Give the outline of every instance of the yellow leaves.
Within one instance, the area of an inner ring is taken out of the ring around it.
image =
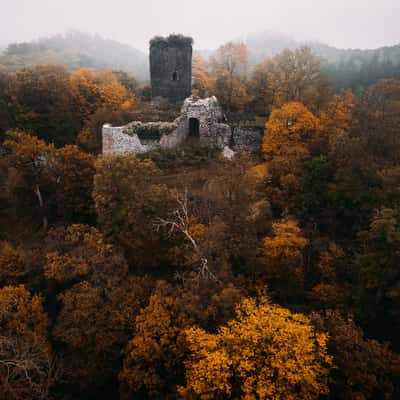
[[[310,134],[318,128],[318,120],[311,111],[308,110],[302,103],[292,102],[284,105],[280,108],[273,111],[266,126],[266,135],[284,135],[288,136],[299,135],[305,136]]]
[[[99,108],[107,108],[113,110],[117,110],[121,108],[128,110],[133,108],[136,104],[135,99],[130,96],[126,89],[119,81],[116,75],[107,70],[94,70],[87,68],[80,68],[71,78],[71,83],[74,95],[78,101],[80,111],[83,121],[87,121]]]
[[[7,242],[2,242],[4,243],[0,243],[0,283],[8,282],[13,281],[19,278],[25,274],[25,267],[24,262],[20,254],[21,250],[16,248]]]
[[[77,224],[62,228],[57,228],[50,231],[48,236],[49,250],[46,257],[45,276],[49,279],[53,279],[59,282],[67,282],[75,279],[84,277],[88,279],[87,275],[91,274],[91,278],[111,280],[113,276],[107,276],[107,268],[112,269],[114,273],[124,274],[126,266],[122,259],[115,258],[112,246],[105,243],[102,234],[96,229],[86,225]]]
[[[140,314],[136,317],[135,327],[136,335],[129,343],[126,350],[126,356],[124,361],[124,365],[119,377],[121,381],[125,382],[135,391],[144,386],[150,394],[154,395],[163,391],[163,387],[172,384],[165,381],[162,372],[166,368],[166,374],[173,377],[176,373],[184,351],[181,328],[185,321],[179,320],[176,310],[175,302],[173,298],[169,296],[163,297],[157,294],[150,297],[149,305],[141,310]],[[160,365],[160,371],[153,366]]]
[[[199,328],[190,328],[185,331],[191,354],[186,364],[186,387],[179,389],[181,393],[193,393],[201,398],[208,399],[229,395],[233,392],[242,398],[251,399],[317,399],[319,395],[328,393],[327,380],[332,359],[326,352],[327,336],[323,334],[317,334],[308,318],[300,314],[293,314],[289,311],[278,306],[269,304],[266,298],[257,303],[255,299],[246,299],[237,307],[237,318],[220,328],[216,334],[210,334]]]
[[[287,103],[282,108],[274,110],[271,114],[266,126],[263,144],[263,152],[271,175],[279,181],[282,187],[289,193],[299,189],[301,185],[301,176],[303,163],[310,155],[309,145],[316,139],[319,121],[302,103]]]
[[[208,71],[208,65],[198,52],[194,52],[193,57],[193,69],[192,67],[193,75],[193,87],[192,94],[202,97],[206,97],[210,95],[213,89],[213,83],[210,75]]]
[[[2,328],[2,334],[13,336],[13,335],[24,336],[26,340],[35,338],[39,341],[46,341],[48,321],[47,316],[44,311],[41,298],[37,295],[33,295],[22,285],[17,287],[7,286],[0,289],[0,325]]]
[[[344,135],[348,134],[350,129],[355,108],[355,98],[351,91],[346,91],[342,93],[333,96],[323,110],[320,115],[321,126],[320,129],[323,133],[328,135],[332,145],[336,141],[344,137]]]
[[[204,234],[205,230],[205,226],[204,224],[196,223],[192,223],[191,225],[190,223],[189,229],[188,231],[190,236],[195,240],[196,240],[202,236]]]
[[[57,253],[48,253],[46,257],[47,258],[45,274],[46,278],[50,279],[54,279],[60,282],[73,279],[84,276],[90,272],[90,268],[87,262],[83,258],[60,255]]]
[[[19,165],[30,164],[36,163],[36,167],[39,167],[40,161],[42,161],[55,151],[54,145],[45,142],[37,137],[21,131],[13,130],[7,132],[7,138],[3,144],[4,149],[7,149],[10,157],[12,156]]]
[[[308,240],[301,236],[301,231],[296,222],[292,220],[284,220],[281,222],[273,224],[273,229],[274,237],[270,238],[269,237],[264,239],[263,255],[264,255],[269,263],[275,264],[288,259],[300,259],[302,249],[308,244]]]

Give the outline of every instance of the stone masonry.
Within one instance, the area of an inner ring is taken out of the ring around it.
[[[191,94],[192,76],[192,47],[193,39],[180,35],[171,35],[165,38],[163,37],[155,37],[150,42],[150,67],[152,98],[154,99],[161,97],[167,99],[172,102],[182,101]]]
[[[262,132],[255,128],[238,126],[233,128],[223,122],[223,113],[220,105],[215,96],[203,99],[192,95],[184,101],[180,115],[173,123],[161,122],[155,122],[143,123],[137,120],[121,127],[114,127],[109,124],[105,124],[102,129],[103,147],[103,154],[114,154],[130,152],[135,153],[141,153],[160,148],[174,148],[189,140],[191,144],[202,146],[209,146],[232,150],[236,152],[249,151],[259,151],[262,143]]]

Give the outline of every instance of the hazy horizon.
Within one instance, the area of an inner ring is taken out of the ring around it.
[[[41,37],[64,33],[70,29],[95,34],[127,44],[146,52],[149,39],[156,35],[167,35],[172,32],[177,32],[192,36],[198,49],[214,49],[224,42],[237,38],[243,38],[254,33],[267,32],[284,35],[298,41],[317,41],[341,48],[358,48],[362,49],[393,45],[400,43],[400,24],[396,23],[400,18],[400,2],[393,0],[370,1],[354,0],[338,0],[333,4],[327,0],[323,0],[316,4],[311,0],[283,0],[279,2],[267,0],[263,1],[249,0],[242,4],[229,2],[225,0],[218,1],[203,0],[201,8],[196,4],[178,0],[164,2],[149,0],[144,3],[136,1],[118,0],[108,3],[99,3],[93,0],[38,0],[33,3],[29,0],[14,0],[2,6],[3,19],[0,29],[0,45],[5,47],[8,43],[35,40]]]

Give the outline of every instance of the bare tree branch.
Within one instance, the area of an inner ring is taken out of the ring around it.
[[[155,218],[154,225],[157,231],[161,229],[165,229],[170,237],[176,232],[182,233],[190,242],[195,253],[199,258],[200,265],[197,270],[200,277],[212,279],[218,281],[217,277],[211,272],[208,266],[208,261],[202,252],[197,242],[190,233],[190,220],[188,208],[188,192],[186,188],[183,194],[177,193],[176,197],[178,208],[173,211],[171,219]],[[175,277],[182,280],[184,283],[185,277],[180,273],[176,273]]]

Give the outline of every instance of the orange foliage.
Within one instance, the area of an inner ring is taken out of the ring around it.
[[[4,243],[0,243],[0,283],[5,284],[15,283],[20,278],[26,274],[25,265],[23,260],[21,256],[21,249],[16,248],[7,242],[2,242]]]
[[[192,94],[202,97],[206,97],[211,95],[213,90],[213,83],[210,75],[208,71],[208,65],[206,62],[198,52],[194,52],[193,57],[193,85]]]
[[[238,306],[236,319],[219,328],[217,334],[211,334],[199,328],[186,329],[186,336],[191,354],[186,364],[186,387],[180,387],[181,394],[190,396],[192,394],[201,399],[227,398],[262,399],[317,399],[322,394],[328,394],[328,375],[333,360],[327,353],[327,335],[315,333],[310,321],[307,317],[301,314],[292,314],[289,310],[270,304],[264,298],[259,304],[253,299],[246,299]]]
[[[73,91],[78,103],[82,121],[86,122],[99,108],[107,108],[112,110],[116,110],[122,107],[125,109],[134,107],[136,103],[126,89],[112,72],[108,70],[94,70],[87,68],[80,68],[71,78],[71,83]]]
[[[50,346],[47,339],[48,319],[43,307],[41,297],[32,294],[21,285],[17,287],[7,286],[0,289],[0,382],[0,398],[12,400],[39,400],[49,397],[49,390],[53,382],[53,367]]]
[[[48,245],[47,262],[45,268],[45,276],[49,279],[53,279],[59,282],[67,282],[79,278],[86,277],[89,273],[92,280],[109,280],[118,271],[121,275],[128,270],[123,259],[114,256],[112,246],[104,242],[102,234],[97,229],[84,225],[72,225],[66,228],[57,228],[50,231],[47,239]],[[113,275],[107,276],[108,268],[112,271]]]
[[[158,294],[151,296],[149,305],[136,317],[135,329],[136,335],[130,342],[125,352],[124,365],[119,379],[135,391],[145,388],[152,396],[160,393],[172,383],[182,366],[182,360],[186,350],[182,331],[188,321],[178,318],[176,303],[172,297],[162,297]]]
[[[286,279],[292,280],[294,278],[302,282],[303,276],[303,264],[302,249],[308,244],[308,240],[301,235],[301,231],[296,222],[292,220],[284,220],[272,225],[274,236],[265,238],[262,251],[266,274],[271,278]]]
[[[292,192],[299,189],[301,185],[301,175],[303,162],[310,157],[309,145],[316,140],[319,125],[319,121],[302,103],[289,103],[278,109],[274,110],[271,114],[266,126],[263,145],[263,150],[264,156],[267,161],[268,168],[273,178],[277,180],[285,191]]]
[[[355,98],[351,91],[348,90],[338,95],[332,96],[330,100],[324,108],[320,115],[321,131],[328,135],[331,141],[335,141],[344,137],[344,135],[348,134],[351,126],[355,107]]]

